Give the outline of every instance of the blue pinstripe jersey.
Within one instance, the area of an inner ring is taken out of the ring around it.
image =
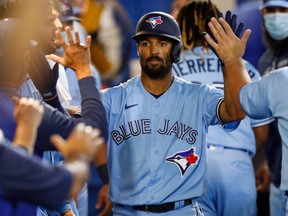
[[[212,85],[218,88],[223,89],[223,79],[221,65],[219,62],[218,57],[210,50],[206,50],[199,46],[192,50],[186,50],[183,54],[179,63],[173,65],[173,74],[182,78],[186,80],[198,83],[203,83],[207,84]],[[253,128],[264,125],[270,123],[273,119],[269,118],[255,120],[248,117],[244,118],[236,131],[229,132],[225,131],[220,125],[210,126],[208,130],[207,139],[207,143],[217,145],[236,148],[247,150],[251,153],[251,155],[255,154],[256,149]],[[252,80],[256,80],[260,79],[260,74],[249,62],[245,61],[245,65],[248,72]]]
[[[272,117],[277,118],[278,122],[278,127],[282,140],[282,161],[281,180],[281,184],[280,188],[286,192],[288,189],[288,102],[288,95],[286,91],[288,84],[288,67],[284,67],[276,70],[268,75],[264,76],[261,80],[249,83],[242,88],[240,92],[240,101],[243,108],[246,113],[250,116],[255,118]]]
[[[147,92],[142,84],[140,76],[136,76],[125,83],[113,88],[102,90],[102,100],[107,113],[109,129],[108,148],[108,163],[110,178],[110,199],[115,203],[127,205],[156,204],[177,201],[202,196],[206,185],[205,177],[206,169],[205,138],[208,125],[220,124],[217,115],[219,105],[223,95],[222,91],[207,85],[192,84],[176,77],[168,90],[157,99]]]

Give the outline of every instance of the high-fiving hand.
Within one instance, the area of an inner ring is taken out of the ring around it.
[[[100,137],[100,133],[98,129],[94,129],[90,126],[87,126],[83,123],[79,123],[73,130],[67,139],[65,140],[60,136],[56,134],[52,136],[51,137],[51,141],[61,153],[64,156],[65,160],[71,161],[74,160],[78,159],[82,159],[85,161],[90,161],[94,155],[98,145],[102,144],[104,143],[104,139]]]
[[[76,73],[78,79],[80,79],[88,76],[92,76],[90,68],[90,61],[91,63],[90,55],[90,51],[89,49],[91,41],[91,36],[87,36],[86,41],[84,45],[80,43],[80,40],[79,33],[76,29],[74,32],[75,40],[73,39],[71,31],[69,26],[68,25],[65,29],[68,41],[68,45],[62,37],[59,30],[56,31],[56,39],[55,43],[56,43],[58,47],[63,47],[64,53],[65,54],[61,57],[53,54],[51,55],[47,55],[46,57],[66,67],[69,67],[73,69]]]

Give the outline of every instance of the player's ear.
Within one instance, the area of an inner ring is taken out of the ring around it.
[[[139,44],[137,42],[137,55],[139,58]]]

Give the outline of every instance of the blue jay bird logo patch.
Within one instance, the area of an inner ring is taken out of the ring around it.
[[[146,20],[146,22],[150,23],[153,29],[159,24],[162,24],[163,23],[163,19],[162,21],[161,16],[156,16],[158,17],[152,17]]]
[[[179,169],[181,173],[181,176],[183,176],[190,166],[190,165],[197,164],[199,159],[199,156],[195,153],[196,149],[196,147],[193,147],[185,151],[177,152],[173,155],[166,158],[165,160],[171,163],[174,163]]]

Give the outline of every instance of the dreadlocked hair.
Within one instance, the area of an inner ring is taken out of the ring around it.
[[[176,19],[179,25],[182,37],[183,46],[182,51],[186,49],[191,50],[196,46],[202,46],[208,49],[208,46],[203,37],[203,33],[204,31],[211,35],[213,35],[208,26],[208,23],[212,17],[218,18],[220,13],[219,9],[209,0],[208,1],[204,0],[192,0],[185,4],[180,10],[178,15]]]

